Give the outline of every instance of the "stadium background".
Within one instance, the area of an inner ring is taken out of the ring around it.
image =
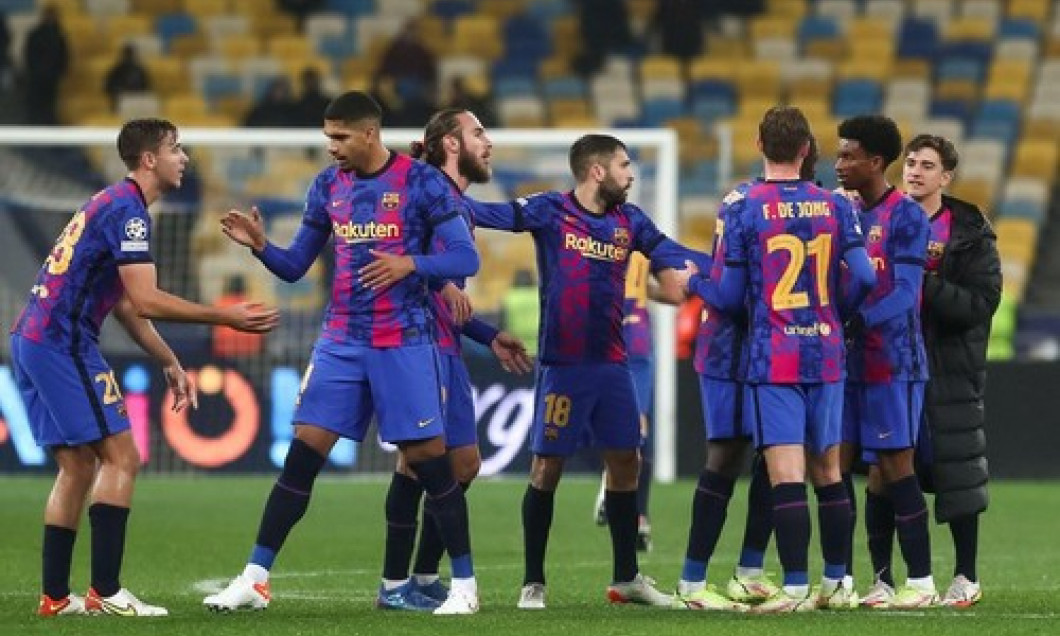
[[[882,112],[897,119],[906,138],[920,131],[942,134],[956,141],[962,160],[952,192],[987,209],[998,233],[1005,275],[1004,303],[995,323],[987,407],[993,471],[1002,476],[1060,476],[1049,450],[1058,448],[1056,385],[1060,385],[1060,256],[1057,252],[1056,179],[1060,133],[1060,2],[1041,0],[797,0],[704,2],[703,48],[686,62],[663,52],[653,0],[321,0],[301,23],[268,0],[0,0],[9,31],[10,67],[0,68],[0,122],[16,125],[34,122],[37,113],[27,109],[24,45],[45,4],[57,7],[70,55],[57,100],[59,124],[114,128],[129,116],[161,115],[184,127],[238,127],[277,76],[299,85],[305,68],[316,69],[328,95],[351,88],[377,91],[396,121],[417,127],[416,106],[450,103],[457,76],[471,93],[469,99],[491,118],[491,128],[673,128],[679,136],[678,237],[699,248],[709,244],[718,201],[730,185],[756,173],[755,126],[766,108],[781,101],[798,105],[809,116],[823,152],[817,175],[829,186],[836,185],[832,165],[838,120],[864,112]],[[119,373],[152,472],[272,471],[285,452],[293,394],[317,329],[329,274],[324,261],[296,286],[280,283],[217,232],[217,218],[231,206],[259,205],[268,217],[270,236],[282,243],[295,229],[306,183],[325,163],[320,148],[271,148],[265,143],[241,148],[191,147],[195,170],[182,189],[156,207],[156,255],[164,288],[203,302],[221,302],[242,284],[249,296],[277,303],[284,313],[283,327],[259,343],[195,326],[161,326],[205,389],[202,409],[187,420],[165,416],[160,377],[113,324],[104,334],[104,347]],[[71,211],[99,186],[123,173],[111,147],[63,144],[57,128],[54,147],[0,145],[0,319],[9,326],[40,263]],[[470,362],[481,399],[480,427],[488,472],[526,472],[524,437],[529,422],[528,381],[501,375],[483,350],[471,349]],[[475,194],[494,201],[567,184],[564,150],[498,147],[494,183]],[[523,267],[533,268],[532,246],[525,238],[478,232],[486,264],[471,290],[479,313],[499,320],[512,277]],[[0,345],[0,471],[47,470],[47,459],[26,436],[8,369],[6,337]],[[435,92],[401,77],[375,76],[388,50],[411,19],[412,34],[437,60]],[[678,468],[681,475],[698,472],[701,451],[698,400],[687,361],[678,361]],[[581,16],[598,4],[623,7],[632,37],[598,59],[585,55]],[[110,99],[102,87],[125,43],[135,45],[153,89]],[[379,445],[341,446],[331,458],[335,471],[386,472],[393,461]],[[644,201],[649,201],[658,157],[637,151]]]

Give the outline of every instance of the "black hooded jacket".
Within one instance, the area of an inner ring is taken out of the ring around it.
[[[952,212],[951,230],[938,271],[924,275],[922,324],[930,371],[925,401],[926,423],[930,438],[931,464],[919,471],[926,489],[935,491],[935,517],[940,524],[959,517],[984,511],[988,507],[986,446],[983,398],[986,373],[986,354],[992,317],[1000,301],[1002,277],[995,232],[977,206],[945,195],[942,204]]]

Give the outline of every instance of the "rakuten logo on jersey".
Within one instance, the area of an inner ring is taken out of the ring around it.
[[[565,232],[564,237],[564,249],[576,251],[586,258],[618,262],[626,262],[629,252],[628,248],[601,241],[588,236],[579,236],[571,232]]]
[[[401,226],[395,223],[380,223],[372,221],[368,223],[357,223],[349,222],[343,223],[333,222],[333,229],[335,236],[343,239],[348,243],[356,243],[395,238],[401,238]]]

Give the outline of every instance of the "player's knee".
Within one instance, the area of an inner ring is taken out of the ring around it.
[[[470,484],[477,476],[481,467],[481,459],[474,458],[463,459],[453,463],[454,475],[457,481],[463,484]]]
[[[531,469],[531,483],[537,490],[554,491],[557,487],[562,475],[563,465],[562,458],[535,456]]]
[[[736,479],[739,475],[743,466],[746,444],[733,441],[720,442],[722,443],[708,442],[707,447],[707,454],[706,467],[708,471],[717,473],[731,479]]]

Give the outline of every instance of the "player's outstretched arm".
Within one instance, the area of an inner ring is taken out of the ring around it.
[[[175,354],[159,334],[150,320],[139,315],[128,295],[124,295],[115,307],[114,312],[116,317],[134,341],[139,346],[162,366],[167,383],[174,394],[173,412],[178,412],[190,404],[193,408],[197,408],[197,389],[181,365]]]
[[[157,287],[157,271],[154,263],[132,263],[119,266],[119,273],[126,295],[141,318],[225,325],[241,331],[260,333],[271,331],[278,323],[278,311],[253,302],[246,302],[221,308],[213,307],[192,302],[165,292]]]
[[[221,220],[222,232],[232,240],[250,248],[258,259],[274,274],[286,282],[294,282],[302,278],[316,259],[326,243],[331,231],[327,228],[305,223],[304,218],[289,248],[279,248],[268,241],[264,229],[263,219],[257,207],[252,207],[249,214],[232,208]]]
[[[841,309],[841,314],[845,317],[858,310],[864,300],[871,291],[876,282],[875,270],[865,248],[861,246],[850,248],[843,256],[843,261],[846,265],[850,275],[845,287],[841,291],[842,296]]]

